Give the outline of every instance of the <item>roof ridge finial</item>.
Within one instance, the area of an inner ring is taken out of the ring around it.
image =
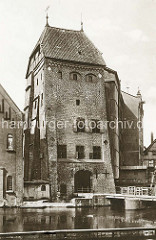
[[[138,89],[137,96],[140,97],[141,97],[141,92],[139,86]]]
[[[45,11],[47,12],[46,17],[46,27],[49,26],[49,21],[48,23],[49,16],[48,15],[48,11],[50,7],[51,6],[47,6],[46,10]]]
[[[81,15],[81,31],[85,31],[83,29],[83,23],[82,16],[82,12]]]

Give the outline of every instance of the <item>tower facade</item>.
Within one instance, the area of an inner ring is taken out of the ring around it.
[[[35,199],[46,198],[56,201],[58,199],[69,199],[75,196],[80,192],[111,193],[115,193],[114,176],[115,172],[112,167],[109,130],[107,125],[108,113],[106,106],[106,75],[112,74],[105,70],[106,68],[105,63],[99,51],[87,37],[83,31],[76,31],[56,28],[46,25],[46,26],[39,40],[30,57],[26,77],[27,81],[25,99],[25,120],[27,124],[24,131],[25,135],[25,198],[29,199],[31,198]]]

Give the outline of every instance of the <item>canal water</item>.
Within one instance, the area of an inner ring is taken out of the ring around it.
[[[68,229],[86,229],[111,228],[134,227],[156,227],[156,209],[149,209],[130,211],[126,211],[122,209],[111,209],[111,207],[102,207],[98,208],[83,208],[79,209],[69,208],[63,208],[57,209],[53,208],[39,209],[10,209],[8,208],[4,209],[0,209],[0,232],[14,232],[40,230],[45,230]]]

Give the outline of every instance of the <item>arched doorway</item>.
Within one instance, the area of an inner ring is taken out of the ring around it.
[[[88,193],[92,191],[91,186],[92,188],[91,183],[91,175],[92,173],[90,171],[86,170],[81,170],[77,172],[76,172],[74,177],[75,191],[77,194],[78,192],[81,193],[79,192],[84,193]]]

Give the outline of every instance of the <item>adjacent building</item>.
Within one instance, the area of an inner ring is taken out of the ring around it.
[[[1,85],[0,86],[0,206],[19,206],[22,204],[23,196],[23,139],[23,130],[21,125],[22,119],[22,113]]]
[[[120,177],[117,183],[118,186],[145,186],[148,184],[147,175],[147,168],[143,164],[143,152],[144,148],[143,143],[143,118],[144,114],[143,107],[144,102],[141,95],[139,90],[136,96],[130,94],[122,91],[121,105],[120,110],[120,119],[123,119],[123,126],[120,130]]]

